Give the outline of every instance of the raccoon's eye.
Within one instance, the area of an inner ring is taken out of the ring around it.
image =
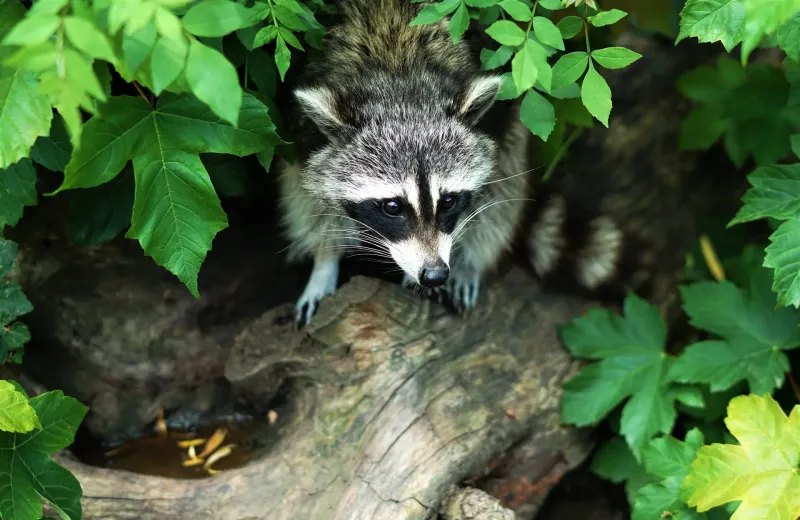
[[[441,198],[439,202],[439,206],[442,211],[449,211],[455,206],[456,202],[456,197],[451,195],[446,195]]]
[[[399,201],[395,200],[389,200],[383,202],[382,206],[383,210],[387,215],[392,216],[396,216],[400,215],[402,211],[402,207]]]

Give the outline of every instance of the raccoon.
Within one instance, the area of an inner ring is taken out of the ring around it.
[[[445,295],[458,310],[467,311],[477,303],[481,281],[520,242],[536,273],[544,275],[555,270],[569,245],[562,233],[566,203],[557,196],[548,197],[538,209],[532,210],[532,135],[519,121],[519,100],[496,101],[502,77],[481,72],[479,54],[486,37],[481,30],[469,31],[458,44],[450,40],[447,18],[431,25],[409,25],[425,4],[401,0],[340,0],[337,4],[340,20],[329,28],[319,52],[309,58],[293,89],[294,113],[289,119],[297,153],[295,162],[280,162],[281,209],[290,241],[289,260],[313,259],[313,267],[305,289],[296,304],[297,324],[308,323],[322,298],[336,291],[340,259],[348,252],[372,254],[403,269],[404,284],[417,286]],[[596,219],[589,224],[590,238],[582,240],[583,253],[573,256],[579,284],[595,289],[613,274],[622,237],[611,221]],[[522,225],[523,240],[517,240]]]

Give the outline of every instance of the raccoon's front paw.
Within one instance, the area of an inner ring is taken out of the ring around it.
[[[297,300],[295,308],[295,322],[298,327],[306,326],[317,311],[319,304],[323,297],[335,294],[336,287],[335,282],[332,287],[320,288],[307,286],[300,298]]]
[[[338,271],[331,269],[326,269],[316,266],[302,294],[296,303],[295,310],[295,322],[298,328],[308,324],[317,311],[320,301],[326,296],[332,295],[336,292]]]
[[[476,274],[471,273],[464,275],[451,275],[443,289],[445,296],[455,308],[460,313],[464,314],[473,308],[477,302],[479,292],[480,280],[480,276]]]

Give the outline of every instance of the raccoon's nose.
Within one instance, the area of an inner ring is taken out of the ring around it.
[[[434,264],[423,267],[420,277],[420,284],[426,287],[438,287],[443,285],[449,277],[449,268],[443,261],[439,260]]]

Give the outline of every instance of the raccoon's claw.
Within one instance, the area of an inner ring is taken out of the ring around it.
[[[480,280],[478,275],[463,277],[451,277],[446,284],[443,292],[446,292],[449,300],[458,312],[464,314],[473,308],[477,302],[479,292]]]
[[[316,313],[320,302],[326,296],[332,295],[336,292],[338,272],[338,265],[331,262],[320,262],[315,264],[314,268],[305,288],[302,294],[296,303],[295,310],[295,323],[298,328],[307,325]]]

